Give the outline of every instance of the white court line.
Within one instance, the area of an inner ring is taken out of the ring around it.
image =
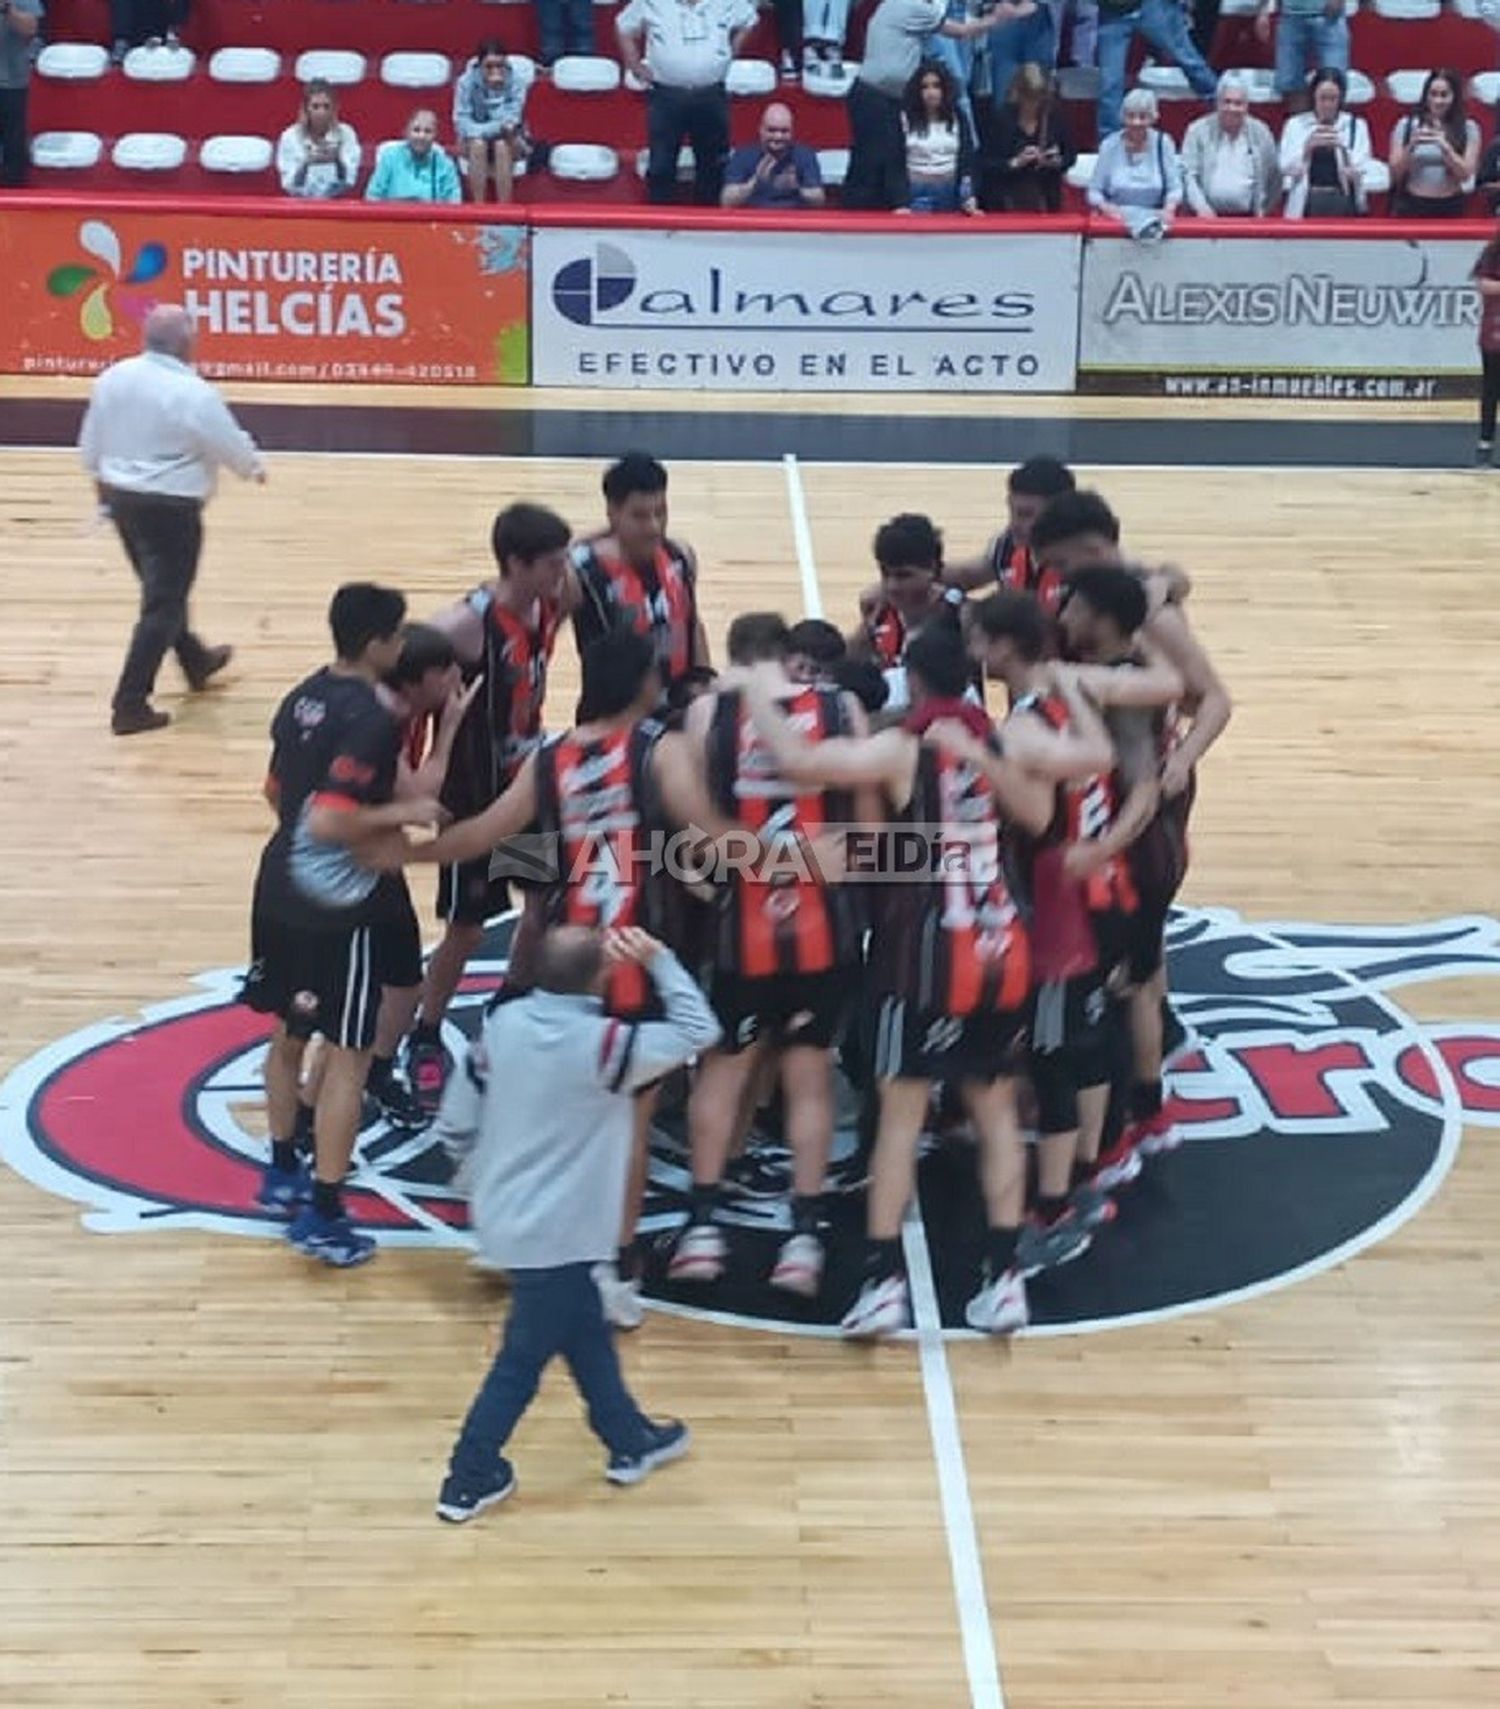
[[[910,1288],[923,1391],[939,1484],[941,1505],[972,1709],[1005,1709],[954,1393],[925,1233],[914,1195],[903,1223],[902,1238]],[[821,618],[824,609],[797,457],[789,452],[782,458],[807,618]]]

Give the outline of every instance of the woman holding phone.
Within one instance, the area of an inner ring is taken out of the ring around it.
[[[1445,68],[1432,71],[1426,79],[1416,110],[1398,123],[1391,140],[1392,213],[1403,218],[1462,218],[1478,163],[1481,141],[1479,126],[1465,114],[1461,79],[1457,73]]]
[[[1281,137],[1280,160],[1286,194],[1285,217],[1339,218],[1366,213],[1365,172],[1372,156],[1367,122],[1344,108],[1347,81],[1343,71],[1327,66],[1314,72],[1309,80],[1311,110],[1289,117]]]

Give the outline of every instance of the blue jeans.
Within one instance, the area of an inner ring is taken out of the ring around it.
[[[960,207],[958,183],[953,182],[945,184],[912,185],[909,206],[913,213],[945,214],[958,212]]]
[[[991,99],[997,109],[1007,101],[1016,72],[1022,64],[1035,63],[1047,71],[1054,67],[1057,57],[1057,42],[1051,15],[1045,7],[1039,7],[1037,11],[1024,18],[1001,23],[985,37],[990,67]]]
[[[1284,95],[1305,91],[1309,72],[1325,67],[1348,71],[1350,56],[1350,32],[1347,18],[1342,11],[1332,20],[1321,13],[1314,15],[1293,14],[1282,10],[1277,20],[1275,47],[1275,83],[1278,92]]]
[[[1144,0],[1137,10],[1122,15],[1100,14],[1098,32],[1098,53],[1101,89],[1098,110],[1099,139],[1120,129],[1128,57],[1132,39],[1138,31],[1151,46],[1156,57],[1173,61],[1184,71],[1195,94],[1206,99],[1214,95],[1218,80],[1192,41],[1187,15],[1179,0]]]
[[[540,40],[540,55],[542,63],[549,66],[565,54],[591,54],[596,51],[593,0],[536,0]]]
[[[589,1263],[578,1263],[547,1269],[523,1269],[512,1272],[512,1306],[502,1346],[471,1407],[453,1451],[450,1466],[455,1477],[492,1471],[510,1436],[535,1395],[544,1369],[558,1354],[563,1357],[586,1404],[589,1425],[613,1455],[634,1455],[644,1450],[647,1422],[626,1388]]]

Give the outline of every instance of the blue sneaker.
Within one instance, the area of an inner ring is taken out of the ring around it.
[[[266,1210],[291,1217],[312,1198],[312,1176],[309,1168],[301,1164],[290,1170],[279,1168],[273,1162],[265,1168],[260,1186],[256,1194],[256,1202]]]
[[[375,1239],[357,1232],[346,1216],[326,1218],[309,1205],[302,1209],[288,1227],[286,1238],[298,1250],[331,1266],[341,1268],[357,1266],[374,1257],[376,1248]]]
[[[648,1423],[646,1444],[641,1451],[633,1455],[612,1454],[606,1469],[605,1478],[613,1484],[625,1486],[641,1483],[655,1468],[685,1456],[690,1444],[690,1434],[687,1426],[680,1421],[672,1420],[661,1423]]]
[[[502,1457],[497,1460],[493,1468],[477,1477],[472,1474],[459,1475],[450,1472],[442,1485],[435,1509],[436,1515],[441,1519],[454,1524],[464,1523],[508,1498],[517,1488],[516,1474],[510,1463]]]

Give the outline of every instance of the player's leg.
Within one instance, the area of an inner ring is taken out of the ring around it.
[[[714,1282],[722,1275],[727,1257],[727,1242],[716,1216],[723,1196],[723,1176],[734,1137],[737,1113],[755,1065],[759,1022],[754,1013],[741,1006],[743,980],[717,980],[713,991],[714,1005],[724,1029],[724,1045],[706,1055],[699,1064],[687,1107],[692,1165],[692,1185],[688,1221],[679,1236],[669,1264],[669,1276],[676,1281]]]
[[[1016,1080],[1006,1074],[988,1081],[969,1079],[964,1084],[964,1093],[979,1143],[980,1177],[987,1223],[983,1276],[979,1290],[967,1305],[965,1317],[971,1327],[990,1333],[1005,1333],[1026,1325],[1028,1314],[1024,1279],[1016,1259],[1025,1199],[1026,1161],[1016,1108]]]
[[[879,1078],[879,1111],[868,1192],[866,1256],[860,1293],[841,1322],[844,1334],[858,1338],[888,1335],[910,1324],[910,1303],[901,1242],[901,1225],[915,1188],[917,1150],[930,1103],[931,1081],[925,1078],[887,1076]]]
[[[429,1121],[413,1093],[396,1072],[395,1057],[417,1011],[423,979],[420,928],[404,878],[399,883],[399,895],[392,898],[389,915],[380,924],[375,948],[383,980],[366,1088],[388,1122],[398,1128],[419,1130]]]
[[[785,1104],[786,1136],[792,1155],[791,1233],[783,1243],[771,1275],[772,1285],[810,1298],[818,1294],[827,1257],[819,1230],[823,1189],[832,1148],[835,1111],[832,1046],[790,1046],[782,1052],[781,1073]]]

